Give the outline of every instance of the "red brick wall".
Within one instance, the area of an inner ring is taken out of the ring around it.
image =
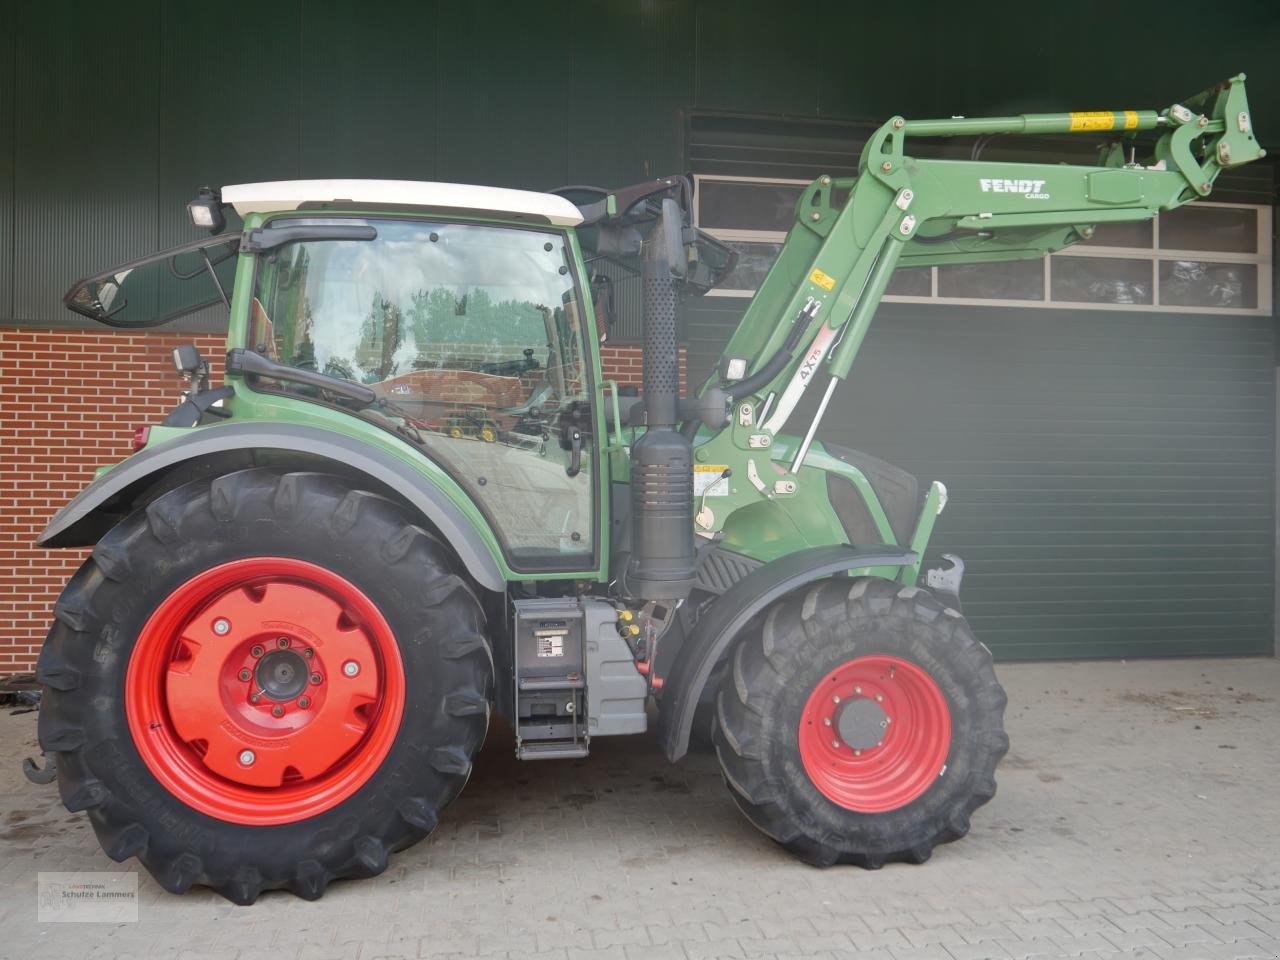
[[[40,550],[33,543],[49,518],[91,480],[94,468],[129,455],[134,427],[158,421],[176,402],[182,385],[171,366],[170,351],[176,344],[194,340],[206,357],[219,366],[225,342],[222,336],[0,329],[0,549],[0,677],[31,670],[50,622],[52,603],[88,550]],[[640,385],[640,347],[607,345],[604,349],[605,377]]]

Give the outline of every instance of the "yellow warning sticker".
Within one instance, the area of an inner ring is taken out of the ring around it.
[[[1138,125],[1138,115],[1137,111],[1127,110],[1124,113],[1124,129],[1135,129]]]
[[[728,464],[694,464],[694,497],[711,496],[728,496],[730,492],[728,480],[723,474],[730,469]]]
[[[1110,111],[1093,111],[1089,112],[1073,112],[1069,113],[1070,121],[1070,131],[1074,132],[1081,131],[1105,131],[1114,129],[1116,125],[1116,115]]]
[[[811,282],[825,290],[830,291],[834,288],[835,280],[830,276],[820,269],[815,268],[810,275]]]

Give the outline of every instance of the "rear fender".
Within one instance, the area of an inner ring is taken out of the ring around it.
[[[814,582],[839,574],[889,568],[887,576],[895,579],[900,569],[917,563],[917,553],[898,546],[856,546],[846,544],[817,547],[793,553],[754,569],[721,595],[699,619],[693,633],[682,646],[664,680],[658,733],[669,761],[675,762],[686,754],[695,713],[704,688],[715,667],[748,622],[780,598]]]
[[[165,489],[164,478],[177,473],[187,480],[199,475],[200,464],[227,462],[237,468],[278,460],[281,454],[340,465],[344,474],[367,478],[378,489],[387,489],[421,514],[453,549],[476,584],[490,591],[505,590],[505,578],[494,548],[447,494],[404,461],[359,440],[335,432],[301,425],[261,422],[249,422],[192,430],[189,435],[139,452],[91,483],[53,517],[36,542],[43,547],[91,546],[126,513],[158,489]]]

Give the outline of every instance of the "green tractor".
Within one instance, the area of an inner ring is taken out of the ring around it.
[[[204,884],[240,904],[278,887],[315,899],[333,879],[380,874],[390,855],[424,838],[466,782],[495,711],[507,722],[520,759],[580,758],[606,737],[655,731],[672,763],[698,739],[712,742],[733,800],[756,827],[814,865],[925,862],[936,845],[965,835],[973,811],[994,796],[1006,701],[989,656],[960,613],[962,563],[950,556],[930,570],[922,561],[947,491],[873,457],[816,440],[821,414],[850,367],[895,267],[1038,258],[1092,235],[1094,224],[1146,219],[1208,194],[1219,171],[1259,158],[1240,76],[1166,110],[887,122],[866,143],[856,180],[820,176],[801,195],[788,239],[707,382],[679,397],[676,303],[713,287],[734,264],[731,251],[689,224],[689,181],[670,177],[622,189],[571,188],[548,194],[453,184],[350,180],[259,183],[203,191],[188,212],[212,236],[84,279],[67,294],[67,307],[112,327],[138,329],[221,304],[229,315],[223,386],[193,345],[174,350],[175,369],[189,380],[182,402],[50,521],[40,544],[93,549],[58,600],[37,670],[45,691],[38,732],[67,809],[85,811],[110,858],[137,857],[169,892]],[[593,279],[605,260],[636,272],[643,287],[643,396],[602,379]],[[906,150],[910,137],[1089,132],[1106,135],[1096,166],[917,159]],[[818,416],[786,433],[803,394],[819,383]],[[228,207],[244,229],[225,233]]]

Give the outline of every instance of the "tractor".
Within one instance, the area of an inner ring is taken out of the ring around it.
[[[81,280],[64,298],[69,309],[113,328],[143,329],[203,310],[227,312],[226,353],[220,385],[194,344],[172,351],[183,399],[53,518],[38,540],[46,548],[92,548],[58,599],[38,663],[41,745],[67,810],[85,812],[109,858],[137,858],[168,892],[203,885],[242,905],[275,888],[314,900],[336,879],[379,875],[391,855],[425,838],[466,782],[495,712],[510,728],[522,760],[581,759],[608,737],[654,732],[671,763],[709,742],[737,807],[767,836],[812,865],[926,862],[936,845],[965,836],[973,813],[995,794],[1006,700],[989,654],[961,613],[962,561],[947,554],[931,568],[923,560],[948,491],[870,455],[820,442],[819,421],[850,368],[896,267],[1036,259],[1092,236],[1096,225],[1145,219],[1208,195],[1220,171],[1260,158],[1241,75],[1166,109],[887,121],[866,141],[855,178],[820,176],[801,193],[786,242],[706,381],[680,396],[677,305],[716,286],[734,265],[733,252],[691,223],[690,180],[672,176],[618,189],[573,187],[547,193],[430,182],[313,179],[202,189],[187,213],[209,236]],[[1099,136],[1096,164],[1042,164],[913,157],[911,139],[1036,134]],[[601,376],[604,266],[632,271],[642,289],[643,391],[627,390]],[[811,422],[794,423],[801,398],[815,386],[821,398]]]

